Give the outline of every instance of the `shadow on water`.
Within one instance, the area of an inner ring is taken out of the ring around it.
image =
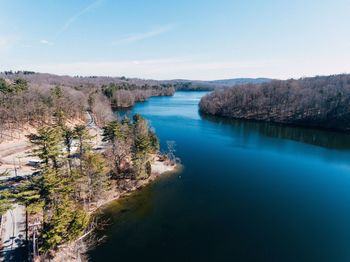
[[[226,119],[228,118],[217,117],[201,114],[201,119],[212,122],[217,124],[224,125],[235,131],[239,130],[244,133],[248,133],[254,131],[267,137],[282,139],[292,140],[297,142],[304,143],[327,148],[331,149],[344,150],[350,149],[350,135],[349,133],[326,130],[302,127],[290,126],[272,123],[244,120]]]

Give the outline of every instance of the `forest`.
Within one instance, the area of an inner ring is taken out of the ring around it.
[[[63,245],[84,237],[94,230],[95,223],[92,213],[102,203],[116,195],[133,190],[149,179],[152,173],[152,163],[159,157],[169,165],[175,165],[165,156],[160,154],[158,137],[143,117],[136,114],[130,119],[126,117],[119,119],[113,115],[111,103],[127,92],[130,96],[134,96],[133,102],[148,98],[153,95],[171,95],[172,88],[168,87],[129,86],[125,84],[102,86],[88,85],[76,86],[48,84],[27,79],[22,76],[35,76],[35,74],[21,72],[21,78],[17,75],[5,74],[5,78],[0,78],[0,138],[8,141],[16,138],[12,136],[12,132],[19,132],[29,126],[33,127],[36,131],[27,135],[31,150],[27,154],[39,160],[32,175],[24,177],[16,177],[16,186],[9,180],[0,180],[0,216],[16,204],[24,205],[29,223],[39,225],[36,229],[27,231],[27,238],[34,239],[29,246],[34,245],[31,251],[33,255],[46,259],[54,256]],[[91,128],[84,124],[86,114],[91,114],[97,133],[91,134]],[[72,126],[69,122],[77,118],[79,123]],[[9,176],[5,171],[0,176]],[[119,101],[122,107],[127,105]],[[171,90],[169,94],[163,90]]]
[[[297,80],[293,79],[282,81],[275,80],[267,83],[242,85],[215,91],[203,97],[200,102],[200,111],[204,114],[240,119],[254,120],[296,125],[316,127],[331,129],[346,130],[350,130],[350,75],[346,74],[341,75],[323,76],[299,79]]]
[[[106,85],[102,86],[102,90],[105,96],[109,98],[112,108],[124,108],[133,106],[137,102],[141,102],[146,100],[152,96],[171,96],[176,92],[173,86],[168,84],[168,85],[163,84],[158,86],[157,85],[150,86],[146,84],[141,86],[139,86],[132,84],[123,83],[119,84],[112,83],[107,86]]]
[[[0,140],[12,135],[12,131],[24,129],[29,122],[33,127],[51,123],[53,114],[62,114],[69,119],[82,119],[86,110],[92,111],[98,123],[102,125],[113,118],[112,107],[130,107],[136,102],[143,101],[152,96],[165,96],[173,95],[174,89],[171,84],[161,84],[152,80],[145,80],[121,78],[97,77],[74,77],[35,73],[28,71],[19,71],[17,72],[7,71],[0,74]]]

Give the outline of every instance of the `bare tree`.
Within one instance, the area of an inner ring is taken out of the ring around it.
[[[167,147],[167,157],[169,161],[171,164],[175,164],[176,162],[176,158],[175,154],[176,150],[176,142],[174,141],[166,141]]]
[[[332,76],[308,78],[304,78],[297,80],[292,79],[284,81],[276,81],[255,85],[244,85],[215,91],[203,97],[200,102],[200,109],[202,113],[239,119],[245,119],[272,122],[329,128],[346,130],[350,129],[350,75],[335,75]]]

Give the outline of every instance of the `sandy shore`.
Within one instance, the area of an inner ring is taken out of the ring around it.
[[[173,165],[169,165],[164,161],[160,161],[157,157],[151,165],[152,169],[152,173],[148,178],[139,180],[125,179],[120,181],[121,185],[117,188],[107,193],[105,198],[102,199],[91,207],[89,211],[92,213],[101,207],[108,204],[112,201],[119,199],[120,197],[130,193],[147,185],[151,182],[155,180],[159,177],[167,173],[178,172],[181,168],[181,164]]]

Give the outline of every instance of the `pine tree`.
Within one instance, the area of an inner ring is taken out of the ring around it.
[[[144,178],[148,176],[146,172],[145,165],[148,159],[147,159],[152,147],[149,135],[149,128],[147,123],[145,119],[143,119],[140,115],[136,114],[134,117],[134,141],[132,158],[134,170],[135,174],[137,178]]]
[[[44,203],[43,199],[41,197],[42,182],[42,178],[41,177],[37,177],[33,176],[35,177],[31,177],[27,180],[22,181],[18,187],[15,193],[13,193],[11,197],[15,198],[18,202],[22,204],[26,207],[26,211],[32,214],[38,213],[42,210]]]
[[[103,129],[103,141],[108,142],[111,147],[111,153],[107,149],[106,156],[111,159],[114,172],[117,177],[120,177],[123,171],[122,169],[122,165],[128,155],[130,154],[132,142],[132,126],[129,120],[124,118],[121,122],[117,121],[112,121],[107,124]]]
[[[59,245],[82,234],[89,220],[89,216],[83,209],[76,195],[76,189],[77,179],[81,177],[75,176],[65,168],[64,164],[66,155],[63,150],[64,138],[61,127],[47,127],[39,130],[37,135],[31,135],[30,140],[36,147],[32,152],[45,162],[40,168],[41,176],[36,180],[32,182],[24,183],[20,191],[17,195],[17,198],[28,207],[36,207],[42,210],[43,218],[41,251],[44,252],[54,249]],[[88,137],[86,130],[81,127],[77,127],[76,130],[80,151],[84,154],[90,150],[87,139]],[[79,155],[79,157],[84,157],[84,155]]]
[[[101,154],[95,153],[88,153],[84,158],[84,173],[86,177],[87,182],[88,190],[87,194],[89,202],[96,201],[103,197],[103,194],[106,190],[108,186],[108,177],[106,171],[106,165],[104,160]]]
[[[66,126],[63,129],[63,142],[65,147],[66,155],[67,160],[70,172],[72,172],[72,149],[73,141],[75,137],[75,135],[74,131],[70,128]]]
[[[10,200],[10,197],[8,195],[8,191],[2,191],[1,195],[0,196],[0,215],[3,215],[7,210],[11,209],[12,204]]]
[[[31,134],[28,136],[31,143],[34,144],[35,148],[33,151],[34,155],[38,156],[44,163],[47,167],[50,166],[58,169],[59,162],[59,158],[62,154],[61,131],[59,128],[51,127],[43,127],[38,130],[38,134]]]
[[[74,129],[74,134],[78,141],[78,145],[79,157],[81,157],[86,153],[90,151],[91,151],[92,147],[91,145],[91,141],[93,137],[90,135],[88,130],[85,125],[77,125]]]
[[[74,129],[74,134],[78,141],[77,145],[78,149],[78,155],[80,171],[80,174],[82,177],[83,173],[83,161],[84,155],[89,153],[92,149],[91,143],[92,137],[89,133],[89,132],[85,125],[76,125]]]

